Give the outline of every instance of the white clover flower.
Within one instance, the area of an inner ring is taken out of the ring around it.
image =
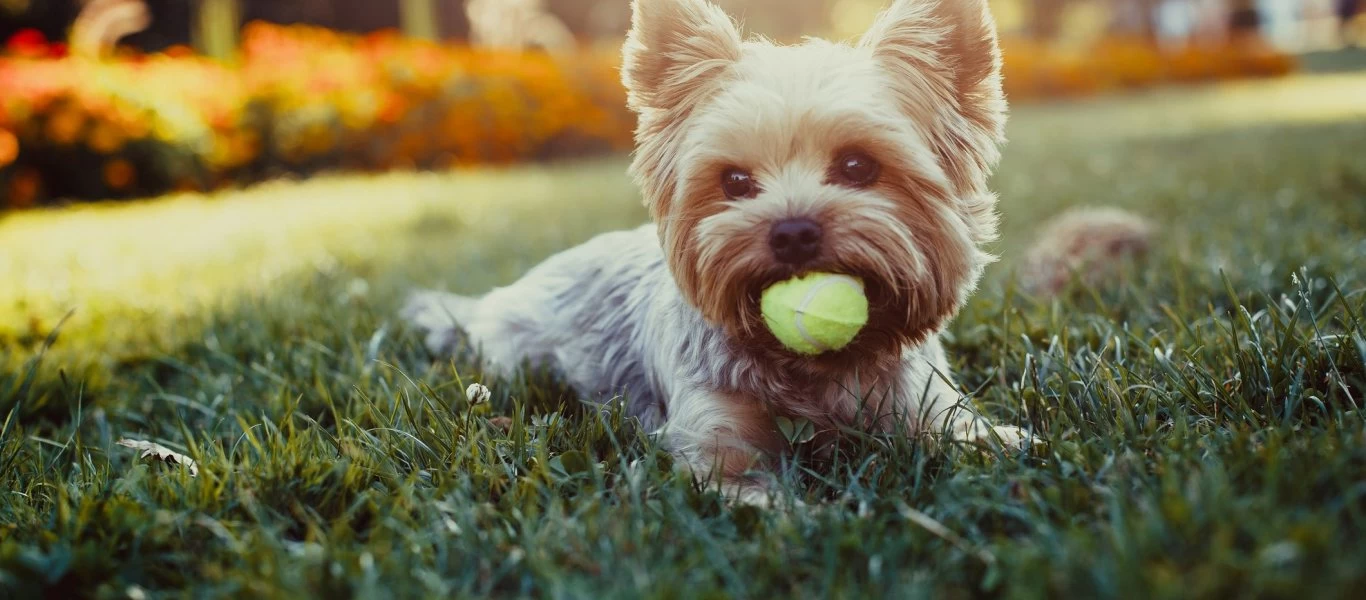
[[[478,383],[473,383],[466,388],[466,395],[471,404],[479,404],[490,401],[491,396],[491,390],[487,387]]]

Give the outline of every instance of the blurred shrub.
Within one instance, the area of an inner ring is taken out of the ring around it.
[[[215,63],[191,56],[164,55],[105,63],[72,57],[55,60],[17,60],[0,63],[0,86],[9,92],[0,101],[0,129],[10,129],[17,137],[20,148],[8,170],[12,171],[8,204],[27,206],[51,197],[95,198],[156,194],[175,187],[202,187],[208,175],[248,164],[255,157],[234,145],[239,136],[256,128],[243,109],[251,98],[233,71]]]
[[[25,207],[59,198],[119,198],[151,195],[173,190],[200,190],[287,174],[333,169],[378,170],[515,162],[628,150],[634,121],[626,109],[614,55],[589,54],[563,59],[540,54],[502,54],[439,46],[384,33],[359,38],[313,27],[252,24],[245,30],[239,63],[221,64],[180,49],[154,56],[128,55],[104,62],[71,57],[36,57],[33,47],[0,63],[0,193],[7,207]]]
[[[0,208],[33,206],[59,198],[120,198],[153,195],[172,190],[204,190],[287,174],[305,174],[327,169],[368,170],[444,168],[457,165],[496,164],[629,150],[634,120],[626,109],[614,52],[585,52],[573,57],[479,51],[406,39],[392,33],[355,36],[307,26],[285,27],[255,23],[246,28],[238,62],[222,64],[178,48],[155,56],[125,55],[104,62],[66,55],[65,49],[29,35],[11,41],[0,64]],[[1069,52],[1023,40],[1004,41],[1006,86],[1012,100],[1077,96],[1160,84],[1288,73],[1292,60],[1253,40],[1166,52],[1139,38],[1113,38],[1083,52]]]
[[[1111,90],[1145,88],[1166,83],[1212,81],[1238,78],[1282,75],[1291,72],[1295,66],[1292,58],[1272,48],[1257,38],[1239,38],[1220,45],[1191,44],[1177,49],[1163,49],[1140,37],[1110,37],[1083,51],[1059,49],[1027,39],[1008,39],[1003,41],[1005,87],[1012,100],[1084,96]]]

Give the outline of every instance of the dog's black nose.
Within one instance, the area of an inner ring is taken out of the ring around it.
[[[808,219],[798,218],[776,222],[771,229],[769,243],[775,257],[779,262],[796,265],[811,261],[819,255],[821,245],[822,229],[817,223]]]

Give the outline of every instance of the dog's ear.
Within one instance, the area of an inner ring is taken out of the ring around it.
[[[666,111],[693,105],[714,90],[719,79],[740,56],[741,36],[735,24],[720,8],[705,0],[632,0],[632,27],[624,46],[622,75],[632,109],[640,113],[656,110]]]
[[[1007,105],[1001,85],[1001,59],[995,24],[985,0],[894,0],[860,41],[860,46],[868,49],[893,78],[895,90],[908,114],[929,126],[935,149],[954,184],[963,194],[983,190],[987,174],[999,158],[999,145],[1003,140]]]

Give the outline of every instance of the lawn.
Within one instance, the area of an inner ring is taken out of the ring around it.
[[[1049,441],[1027,453],[995,455],[876,437],[847,440],[828,461],[790,465],[780,483],[808,505],[772,511],[727,507],[713,490],[674,473],[667,455],[615,411],[588,409],[547,376],[531,372],[512,381],[484,380],[461,361],[433,360],[393,316],[403,291],[418,284],[474,293],[506,282],[555,251],[645,218],[621,160],[548,167],[272,183],[249,191],[0,215],[0,596],[458,597],[492,595],[567,597],[1347,597],[1366,583],[1366,252],[1366,75],[1336,74],[1019,109],[996,185],[1003,199],[1002,259],[951,329],[950,348],[962,384],[995,420],[1027,427]],[[1154,251],[1125,282],[1042,300],[1016,291],[1011,271],[1040,223],[1070,205],[1116,204],[1147,216],[1162,228]],[[142,460],[116,441],[124,437],[158,442],[195,458],[199,472]],[[492,402],[471,407],[462,390],[474,380],[491,386]]]

